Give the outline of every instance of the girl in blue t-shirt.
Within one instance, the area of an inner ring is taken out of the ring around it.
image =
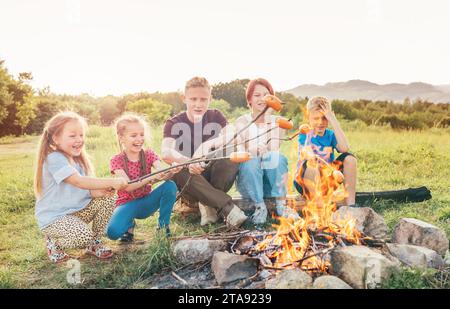
[[[348,194],[345,200],[346,205],[351,206],[355,206],[356,180],[357,171],[356,166],[357,161],[354,155],[349,152],[349,143],[331,107],[331,103],[325,97],[313,97],[308,102],[306,106],[309,124],[312,130],[306,134],[299,135],[299,160],[297,168],[296,179],[293,184],[301,194],[315,194],[316,186],[315,180],[320,172],[318,167],[314,168],[308,165],[304,159],[305,153],[312,152],[309,156],[316,155],[328,163],[336,166],[344,173],[344,185]],[[335,150],[341,153],[335,160],[334,156]],[[333,130],[327,129],[330,123]],[[319,160],[319,165],[324,163]]]
[[[66,260],[70,257],[63,251],[70,248],[87,248],[87,253],[102,259],[112,258],[113,252],[101,243],[101,238],[115,207],[115,200],[113,196],[113,190],[120,190],[127,186],[127,181],[122,178],[109,178],[103,179],[92,177],[93,169],[84,149],[87,124],[83,118],[74,112],[61,112],[50,119],[43,130],[38,148],[36,169],[34,186],[36,198],[35,213],[40,228],[46,235],[47,254],[52,262],[61,262]],[[92,221],[92,229],[88,224]]]

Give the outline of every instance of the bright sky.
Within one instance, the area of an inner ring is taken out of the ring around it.
[[[284,90],[306,83],[321,84],[352,79],[363,79],[378,83],[423,81],[434,84],[450,84],[450,17],[450,2],[445,0],[414,1],[410,0],[271,0],[129,0],[125,1],[71,0],[1,0],[0,5],[0,59],[6,60],[6,67],[15,75],[23,71],[32,71],[35,80],[32,85],[39,88],[49,85],[53,92],[77,94],[84,92],[96,95],[112,94],[117,95],[142,91],[175,91],[183,88],[185,81],[195,75],[205,76],[212,83],[229,81],[238,78],[264,77],[273,83],[275,90]]]

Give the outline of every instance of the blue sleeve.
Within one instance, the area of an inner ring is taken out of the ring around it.
[[[69,162],[67,158],[60,152],[53,152],[47,156],[47,160],[46,161],[49,172],[52,176],[57,184],[61,183],[65,179],[73,174],[78,172]]]
[[[334,151],[335,148],[337,151],[336,145],[337,147],[337,141],[334,131],[330,130],[330,143]]]
[[[306,134],[300,134],[298,138],[299,145],[303,146],[305,144],[306,138]]]

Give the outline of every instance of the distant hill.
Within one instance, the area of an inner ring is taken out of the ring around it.
[[[402,102],[407,96],[412,100],[419,98],[437,103],[450,103],[450,85],[441,85],[435,86],[430,84],[419,82],[415,82],[407,84],[394,83],[382,85],[362,80],[351,80],[346,82],[340,82],[328,83],[324,85],[306,84],[284,91],[293,95],[303,97],[307,96],[309,97],[318,95],[326,97],[330,99],[337,99],[356,100],[360,99],[379,100],[389,100],[397,102]]]

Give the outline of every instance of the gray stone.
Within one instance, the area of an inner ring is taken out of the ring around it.
[[[253,258],[247,256],[241,255],[236,255],[231,253],[225,252],[216,252],[213,257],[211,267],[217,281],[219,285],[241,279],[245,279],[250,277],[256,274],[259,263],[259,259]]]
[[[450,251],[448,250],[447,250],[444,260],[446,265],[450,265]]]
[[[247,289],[264,289],[265,287],[265,282],[263,281],[256,281],[258,282],[253,282],[249,285],[246,287],[244,288]]]
[[[393,256],[397,258],[403,263],[409,266],[418,267],[423,267],[440,268],[444,266],[444,261],[440,255],[435,251],[428,248],[418,246],[401,244],[387,244],[388,249]]]
[[[388,232],[388,228],[382,216],[378,214],[372,209],[368,207],[355,207],[341,206],[333,215],[333,221],[336,221],[338,218],[343,219],[352,218],[356,220],[356,228],[361,232],[370,237],[381,239],[386,239]]]
[[[305,272],[297,268],[293,269],[289,269],[281,271],[276,277],[272,279],[267,281],[265,287],[268,289],[308,289],[312,288],[313,279]]]
[[[262,270],[259,274],[259,278],[263,280],[265,280],[273,276],[273,273],[269,271],[266,269]]]
[[[388,278],[394,270],[398,268],[400,263],[391,260],[379,253],[364,246],[349,246],[347,247],[341,247],[332,251],[330,255],[331,260],[330,273],[340,278],[350,285],[355,288],[376,288],[380,286],[382,282]]]
[[[189,264],[209,260],[213,257],[214,253],[218,251],[226,250],[228,243],[222,240],[209,240],[205,238],[193,238],[191,239],[185,239],[177,241],[173,246],[173,252],[178,261],[179,261],[183,264]]]
[[[324,275],[316,279],[313,284],[313,288],[316,289],[352,289],[352,287],[342,280],[337,277],[328,275]]]
[[[394,243],[403,244],[408,244],[425,247],[433,250],[442,256],[444,256],[449,247],[449,242],[444,231],[428,223],[412,218],[402,218],[394,229],[392,240]]]

